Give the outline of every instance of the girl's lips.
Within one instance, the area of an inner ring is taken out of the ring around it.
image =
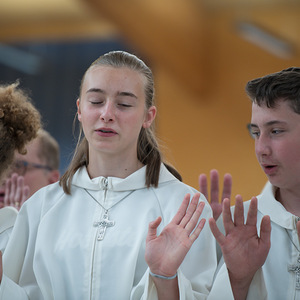
[[[109,137],[114,136],[118,133],[117,132],[110,128],[101,128],[96,130],[97,134],[103,137]]]
[[[96,130],[96,131],[100,131],[106,133],[108,132],[115,133],[117,132],[111,128],[103,128],[105,127],[97,129]]]

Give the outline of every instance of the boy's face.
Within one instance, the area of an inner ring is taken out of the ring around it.
[[[280,99],[276,108],[269,108],[265,106],[260,107],[256,104],[252,104],[251,132],[255,139],[255,150],[258,161],[269,180],[273,185],[282,189],[292,190],[296,189],[300,190],[300,114],[295,113],[289,105],[287,101],[280,101]]]

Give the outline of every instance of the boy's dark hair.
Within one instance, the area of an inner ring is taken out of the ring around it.
[[[288,101],[290,106],[296,113],[300,114],[300,68],[296,67],[291,67],[278,72],[274,73],[266,75],[266,76],[254,79],[248,82],[245,89],[248,96],[250,97],[251,101],[259,106],[266,106],[270,108],[275,108],[279,100],[280,101]]]

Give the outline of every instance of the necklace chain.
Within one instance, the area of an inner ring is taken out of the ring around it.
[[[122,201],[134,192],[135,191],[132,191],[124,197],[117,202],[113,204],[113,205],[108,208],[104,207],[90,192],[86,189],[84,189],[89,196],[98,204],[107,212],[113,207],[118,204],[118,203]]]
[[[106,211],[107,211],[112,208],[115,204],[109,208],[107,209],[99,202],[97,200],[87,189],[84,189],[89,196],[98,204]]]
[[[285,229],[290,240],[298,252],[300,253],[300,251],[296,244],[295,243],[290,235],[288,230],[285,228]],[[299,258],[300,260],[300,257]]]

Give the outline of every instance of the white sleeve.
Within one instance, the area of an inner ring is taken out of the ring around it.
[[[19,300],[28,299],[28,295],[32,295],[32,298],[37,299],[41,299],[42,297],[35,278],[33,268],[33,260],[36,232],[37,228],[36,223],[38,223],[40,218],[39,214],[33,214],[28,212],[26,203],[25,201],[17,217],[3,257],[3,278],[0,287],[0,299],[6,300],[15,299]]]
[[[209,295],[208,300],[219,300],[221,294],[223,300],[234,300],[234,299],[230,283],[228,271],[226,265],[224,263],[217,274],[211,291]],[[256,299],[264,300],[268,299],[267,292],[263,276],[263,271],[261,267],[256,273],[252,280],[251,284],[249,288],[246,300],[258,300]]]
[[[207,299],[212,286],[213,281],[217,266],[216,243],[208,224],[205,225],[198,238],[190,249],[177,272],[178,276],[178,284],[180,296],[180,300]],[[137,286],[135,286],[132,292],[131,300],[135,300],[139,299],[146,300],[157,300],[157,295],[156,288],[149,274],[149,270],[147,270]],[[206,205],[201,217],[209,219],[212,215],[209,205]]]
[[[0,294],[0,299],[3,300],[13,299],[16,300],[28,300],[28,297],[24,289],[22,288],[13,281],[8,278],[4,273],[3,276],[1,283]]]
[[[140,284],[137,289],[134,290],[131,297],[131,300],[138,300],[136,299],[145,300],[157,300],[158,298],[157,291],[154,283],[149,273],[149,268],[146,273],[144,275],[141,281],[142,282],[144,282],[144,284]],[[190,300],[194,299],[201,300],[207,299],[207,295],[201,294],[199,293],[195,294],[192,288],[190,280],[187,279],[184,275],[180,269],[177,272],[177,274],[179,289],[180,300]]]
[[[0,250],[3,254],[7,244],[14,225],[18,212],[15,208],[7,206],[1,209],[0,210]]]

